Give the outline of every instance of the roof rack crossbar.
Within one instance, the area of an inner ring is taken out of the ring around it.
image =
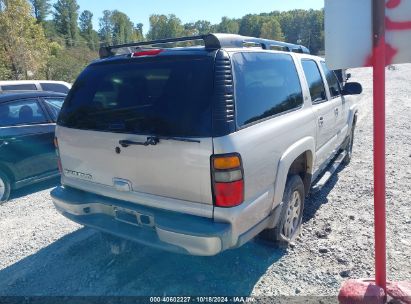
[[[115,55],[114,50],[118,49],[134,47],[154,46],[157,45],[184,42],[203,40],[206,48],[211,49],[217,49],[222,48],[215,36],[211,35],[204,35],[185,37],[174,38],[164,39],[149,41],[130,43],[123,44],[110,46],[101,46],[99,52],[100,58],[105,58],[110,57]]]
[[[207,34],[209,35],[204,35],[185,37],[173,38],[131,43],[109,46],[101,46],[99,52],[100,58],[108,58],[116,55],[115,50],[129,48],[128,52],[131,52],[131,46],[136,48],[145,46],[147,47],[181,42],[198,41],[202,40],[206,49],[237,48],[242,48],[250,45],[255,46],[259,46],[264,49],[270,50],[271,49],[280,49],[291,52],[306,53],[310,53],[309,49],[301,45],[299,45],[272,40],[258,38],[248,37],[232,34]]]

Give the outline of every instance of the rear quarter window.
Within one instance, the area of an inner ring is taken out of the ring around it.
[[[242,127],[270,117],[296,109],[303,105],[303,101],[302,90],[298,74],[293,60],[291,56],[287,54],[271,53],[253,53],[238,53],[233,55],[233,65],[235,81],[236,112],[237,116],[237,124]]]

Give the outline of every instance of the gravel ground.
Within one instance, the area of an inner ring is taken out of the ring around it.
[[[14,194],[14,199],[0,208],[0,296],[11,295],[61,295],[251,295],[336,295],[342,282],[347,278],[373,277],[373,259],[372,138],[371,69],[358,69],[353,71],[353,81],[360,81],[364,87],[364,93],[359,102],[361,113],[357,127],[353,159],[350,165],[339,171],[322,191],[310,197],[306,203],[302,235],[293,248],[285,250],[275,249],[258,241],[251,242],[239,249],[225,252],[215,257],[197,257],[177,255],[133,244],[129,251],[119,256],[113,256],[106,249],[97,232],[70,222],[55,211],[49,196],[50,189],[57,184],[56,180],[31,187]],[[411,131],[411,88],[409,84],[411,77],[411,65],[399,65],[395,71],[388,71],[387,132],[388,274],[391,280],[411,279]]]

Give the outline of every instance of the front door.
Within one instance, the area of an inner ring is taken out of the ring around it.
[[[327,81],[330,98],[334,105],[333,109],[336,121],[335,126],[337,137],[337,149],[342,144],[347,136],[348,132],[348,124],[349,106],[345,98],[341,93],[341,87],[337,77],[333,71],[329,70],[324,61],[321,64],[325,77]]]

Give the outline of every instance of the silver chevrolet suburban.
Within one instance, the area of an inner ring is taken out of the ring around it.
[[[259,234],[277,244],[289,244],[299,235],[305,198],[311,190],[321,188],[338,165],[350,161],[357,111],[354,95],[362,92],[361,84],[349,82],[342,87],[334,73],[328,69],[323,59],[311,55],[306,47],[281,42],[227,34],[210,35],[152,41],[100,48],[100,59],[90,64],[78,77],[64,103],[58,121],[55,142],[63,184],[50,193],[57,210],[73,221],[117,237],[180,253],[208,256],[240,246]]]

